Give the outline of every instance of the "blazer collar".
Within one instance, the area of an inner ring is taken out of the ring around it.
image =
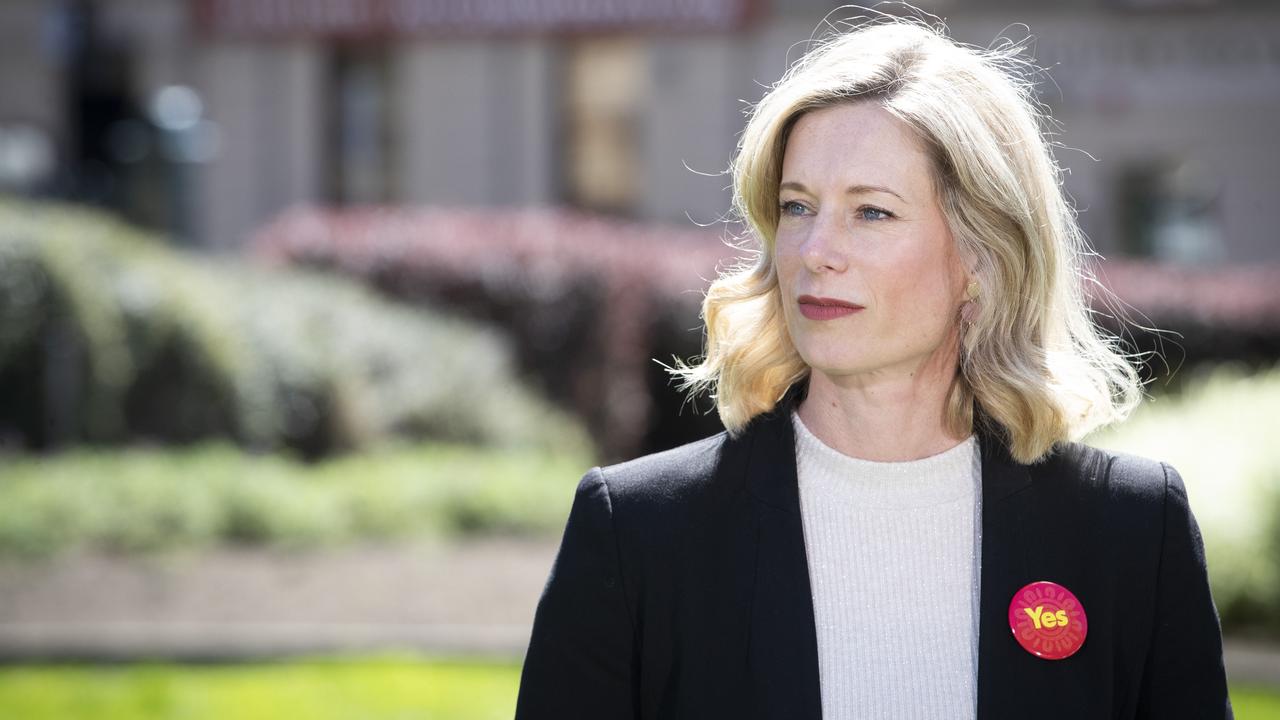
[[[776,509],[791,513],[799,513],[799,496],[794,439],[794,428],[790,417],[794,404],[785,400],[773,410],[754,419],[743,433],[750,437],[750,447],[747,471],[747,484],[753,496],[759,501]]]
[[[800,510],[790,402],[783,402],[771,412],[755,418],[742,433],[740,446],[746,450],[746,483],[755,501],[752,515],[757,541],[754,549],[754,592],[750,600],[747,660],[753,717],[795,720],[821,720],[820,676],[815,624],[807,556]]]
[[[751,672],[754,704],[760,717],[819,720],[822,715],[817,643],[808,562],[801,515],[791,412],[803,396],[803,390],[793,387],[773,411],[754,418],[735,445],[746,450],[746,484],[756,503],[755,591],[751,600],[748,661]],[[981,718],[1004,691],[998,684],[997,644],[1008,636],[1007,605],[1017,581],[1026,574],[1023,535],[1017,503],[1005,503],[1033,483],[1029,467],[1013,460],[1000,433],[991,430],[995,424],[980,416],[975,424],[982,460],[982,553],[979,625],[978,704]]]
[[[787,392],[774,409],[753,419],[744,433],[751,436],[747,483],[753,496],[759,501],[786,512],[800,513],[793,426],[790,415],[804,397],[804,383],[797,383]],[[1031,476],[1028,466],[1019,463],[1011,456],[1003,433],[990,418],[979,413],[974,424],[981,455],[983,506],[988,508],[1031,485]]]

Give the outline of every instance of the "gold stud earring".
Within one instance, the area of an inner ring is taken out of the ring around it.
[[[975,301],[977,300],[980,294],[980,287],[977,281],[972,281],[967,285],[966,292],[970,300]]]

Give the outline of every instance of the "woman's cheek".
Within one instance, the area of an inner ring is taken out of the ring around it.
[[[778,277],[780,288],[785,296],[790,292],[798,259],[792,247],[784,243],[780,238],[777,242],[774,255],[774,262]]]

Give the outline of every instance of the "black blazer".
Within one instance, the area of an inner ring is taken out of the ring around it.
[[[798,492],[790,397],[773,412],[757,417],[737,438],[719,435],[669,451],[587,473],[578,487],[559,551],[537,609],[520,685],[515,717],[522,720],[772,718],[779,720],[817,720],[821,715],[817,643]],[[1016,463],[993,432],[980,431],[983,501],[977,714],[979,718],[1231,718],[1217,613],[1210,595],[1201,540],[1180,476],[1166,464],[1068,443],[1034,466]],[[1089,617],[1088,636],[1080,650],[1064,660],[1041,660],[1021,648],[1011,633],[1007,612],[1015,591],[1036,580],[1056,581],[1075,592]]]

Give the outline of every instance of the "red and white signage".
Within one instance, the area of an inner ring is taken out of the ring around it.
[[[725,31],[740,28],[758,14],[762,0],[190,0],[198,26],[205,34],[217,37],[294,37],[367,38],[432,35],[436,36],[509,34],[605,32],[650,30],[675,31]]]

